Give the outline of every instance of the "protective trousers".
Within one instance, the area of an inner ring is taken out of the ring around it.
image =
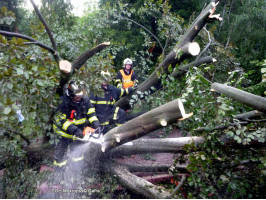
[[[54,165],[56,166],[56,170],[65,170],[67,164],[72,167],[75,166],[74,168],[80,164],[78,163],[84,159],[83,154],[83,143],[79,141],[66,138],[62,137],[59,141],[56,148],[54,158]],[[66,155],[69,146],[70,150],[70,152]]]

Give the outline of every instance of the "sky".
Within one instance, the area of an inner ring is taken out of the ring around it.
[[[83,12],[83,8],[84,9],[86,8],[84,4],[86,2],[88,2],[90,6],[91,5],[97,5],[98,0],[71,0],[72,5],[74,6],[73,13],[78,16],[81,16]],[[30,0],[26,0],[26,7],[30,9],[33,9],[33,7],[30,2]],[[41,0],[34,0],[35,4],[39,7]]]

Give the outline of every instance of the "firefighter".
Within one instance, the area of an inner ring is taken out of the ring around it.
[[[125,96],[129,94],[133,91],[132,87],[127,88],[125,89],[117,88],[111,85],[110,84],[111,80],[111,76],[109,72],[106,72],[102,71],[101,74],[103,81],[102,79],[101,89],[103,92],[103,96],[96,95],[92,93],[91,92],[90,99],[92,104],[95,108],[96,112],[96,115],[100,122],[103,129],[103,133],[105,133],[108,131],[109,125],[115,123],[116,127],[124,123],[126,119],[126,111],[114,105],[117,100],[121,97]]]
[[[123,61],[123,69],[119,70],[119,71],[115,80],[115,83],[118,88],[122,88],[125,89],[130,87],[134,87],[136,88],[138,80],[137,81],[137,76],[135,72],[132,68],[133,68],[133,63],[131,59],[127,58]]]
[[[83,131],[88,125],[94,129],[98,128],[100,124],[96,116],[95,112],[95,108],[91,105],[90,101],[84,94],[84,88],[81,87],[83,86],[78,84],[74,81],[71,81],[65,91],[63,96],[61,105],[58,108],[59,113],[56,117],[56,121],[53,126],[55,132],[61,136],[61,137],[56,147],[54,158],[54,164],[58,170],[61,169],[65,169],[66,164],[71,160],[73,164],[83,160],[83,154],[81,150],[75,151],[73,150],[82,143],[76,139],[79,138],[83,138],[84,134]],[[65,154],[69,146],[70,148],[70,157],[67,161]]]

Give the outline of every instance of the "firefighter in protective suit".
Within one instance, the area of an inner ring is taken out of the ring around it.
[[[123,69],[119,70],[119,72],[117,74],[115,81],[115,83],[118,88],[122,88],[125,89],[130,87],[134,87],[136,88],[138,82],[136,73],[135,72],[132,68],[133,68],[133,63],[131,59],[127,58],[123,61]]]
[[[116,127],[124,123],[126,119],[126,111],[114,105],[116,101],[120,98],[129,94],[132,93],[133,89],[134,88],[130,87],[125,89],[117,88],[109,84],[111,81],[111,76],[109,72],[106,72],[102,71],[101,74],[103,80],[101,85],[101,89],[104,93],[102,97],[98,95],[91,93],[90,98],[92,105],[95,107],[96,115],[100,122],[102,127],[103,127],[103,133],[105,133],[108,131],[109,125],[115,123]]]
[[[61,137],[56,147],[54,158],[54,164],[56,167],[56,169],[65,169],[67,162],[72,161],[72,164],[83,160],[83,152],[79,150],[80,151],[74,151],[75,147],[76,147],[82,143],[76,139],[79,138],[83,138],[85,132],[83,132],[84,128],[88,126],[94,128],[94,129],[98,128],[100,124],[97,118],[95,112],[95,108],[91,104],[89,99],[84,96],[84,91],[81,85],[78,85],[75,81],[71,81],[66,89],[62,98],[63,101],[59,107],[58,106],[59,113],[56,117],[56,121],[53,126],[55,133],[59,134]],[[69,146],[70,148],[70,157],[72,158],[66,159],[65,154]]]

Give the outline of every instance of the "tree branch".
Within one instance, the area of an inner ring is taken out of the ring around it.
[[[200,54],[196,57],[195,61],[199,60],[204,53],[206,50],[207,52],[207,50],[210,46],[212,42],[209,31],[206,29],[206,24],[205,27],[203,29],[207,32],[209,41],[208,43]]]
[[[123,166],[112,163],[105,165],[106,170],[117,176],[120,183],[122,185],[128,188],[132,191],[142,195],[148,198],[155,199],[159,199],[166,198],[171,195],[162,187],[154,185],[151,183],[131,173],[125,168]]]
[[[30,0],[31,4],[32,4],[37,15],[44,26],[49,37],[52,44],[53,48],[56,52],[56,54],[58,54],[57,49],[57,47],[55,41],[53,37],[53,35],[45,20],[41,14],[38,8],[34,2],[33,0]],[[59,56],[54,57],[56,58],[56,62],[59,62],[60,59]]]
[[[184,183],[186,179],[186,176],[184,175],[182,175],[181,181],[179,183],[175,189],[174,189],[169,197],[170,198],[174,197],[173,196],[179,189]]]
[[[196,144],[201,143],[204,139],[203,137],[193,136],[195,137],[191,137],[169,138],[164,138],[142,139],[138,139],[120,146],[110,151],[110,155],[114,157],[126,156],[135,154],[154,153],[171,153],[184,152],[183,147],[187,144],[195,143]]]
[[[266,113],[266,98],[252,94],[236,88],[217,83],[214,83],[211,85],[212,91],[216,91],[229,97],[237,101],[253,108],[264,113]]]
[[[72,68],[73,70],[77,70],[81,68],[84,63],[91,57],[97,53],[104,49],[111,44],[109,43],[111,42],[105,42],[103,43],[102,43],[95,47],[89,50],[88,50],[85,52],[74,61],[72,63]]]
[[[1,31],[0,29],[0,34],[5,35],[3,36],[8,36],[20,38],[28,40],[34,42],[35,45],[36,43],[36,45],[41,47],[47,50],[51,53],[52,53],[52,54],[55,59],[56,60],[60,59],[56,51],[52,48],[42,43],[37,40],[35,40],[35,39],[25,35],[18,33],[11,32],[5,31]]]
[[[61,78],[59,83],[59,87],[56,89],[56,93],[60,95],[62,95],[64,86],[70,79],[75,73],[76,71],[80,69],[85,62],[91,57],[105,48],[110,45],[110,42],[104,42],[106,43],[102,43],[95,47],[85,52],[74,61],[71,63],[66,60],[62,61],[59,62],[59,67],[61,74]]]
[[[249,121],[251,117],[252,118],[257,117],[262,117],[264,116],[265,118],[265,114],[256,110],[254,110],[252,111],[236,115],[233,117],[239,120],[245,121]]]
[[[205,56],[207,57],[200,58],[197,60],[196,60],[193,62],[186,65],[182,66],[179,67],[174,69],[174,71],[169,75],[172,77],[177,78],[183,75],[192,67],[197,67],[203,64],[207,64],[216,62],[216,59],[215,59],[210,56]]]
[[[159,172],[167,172],[172,165],[163,164],[163,165],[158,164],[148,165],[130,164],[122,164],[122,166],[127,168],[130,172],[154,172],[152,173]],[[180,173],[188,173],[187,168],[186,170],[187,165],[174,165],[174,167],[177,171],[178,169]]]

